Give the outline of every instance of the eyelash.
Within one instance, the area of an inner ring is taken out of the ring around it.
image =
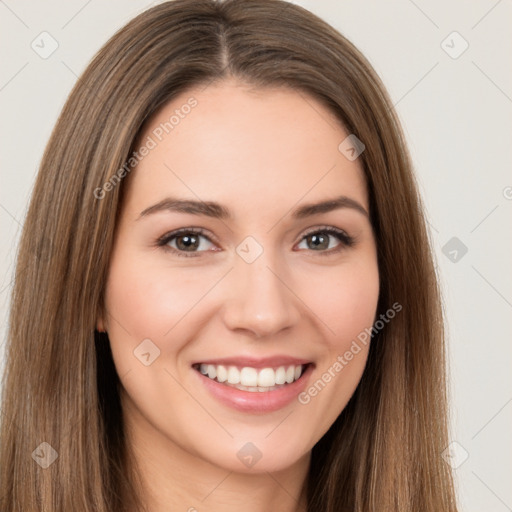
[[[183,234],[192,234],[202,236],[212,243],[214,243],[202,228],[181,228],[181,229],[165,234],[157,240],[156,245],[181,257],[197,257],[203,252],[210,252],[208,251],[200,251],[192,252],[180,251],[166,245],[175,238]],[[322,251],[318,251],[318,255],[326,256],[334,254],[346,248],[352,247],[355,243],[355,239],[342,230],[329,226],[324,226],[308,231],[304,234],[299,243],[309,236],[316,234],[326,234],[334,236],[340,241],[340,245],[332,249]]]

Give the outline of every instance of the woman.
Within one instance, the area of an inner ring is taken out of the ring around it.
[[[13,296],[3,401],[0,496],[3,510],[100,511],[220,510],[339,511],[456,511],[452,477],[441,455],[447,441],[443,327],[439,295],[422,209],[401,130],[384,87],[364,57],[333,28],[300,7],[277,0],[178,0],[158,5],[135,18],[102,48],[73,89],[45,151],[22,235]]]

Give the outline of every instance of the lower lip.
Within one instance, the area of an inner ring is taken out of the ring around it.
[[[279,410],[290,404],[305,387],[308,379],[313,370],[313,365],[309,364],[300,378],[292,383],[271,391],[258,392],[253,392],[245,391],[220,383],[205,376],[195,369],[192,369],[210,393],[217,399],[224,404],[240,411],[254,413],[266,413]]]

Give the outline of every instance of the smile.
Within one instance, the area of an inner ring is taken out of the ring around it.
[[[299,379],[308,365],[289,365],[285,366],[257,368],[246,366],[240,368],[233,365],[228,366],[202,363],[194,365],[194,368],[202,374],[212,380],[243,391],[254,392],[266,392],[275,390],[292,383]]]
[[[294,358],[287,356],[276,356],[262,359],[258,359],[250,357],[231,357],[220,359],[199,361],[192,363],[192,369],[198,380],[198,384],[213,398],[226,406],[233,408],[245,413],[264,414],[279,410],[292,404],[307,385],[316,364],[307,360]]]

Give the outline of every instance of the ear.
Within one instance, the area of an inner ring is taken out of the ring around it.
[[[96,324],[96,330],[101,333],[105,333],[106,331],[104,324],[102,319],[98,319],[98,320]]]
[[[107,327],[106,323],[104,319],[104,315],[103,308],[100,308],[100,312],[98,314],[96,324],[96,330],[101,333],[103,333],[107,332]]]

